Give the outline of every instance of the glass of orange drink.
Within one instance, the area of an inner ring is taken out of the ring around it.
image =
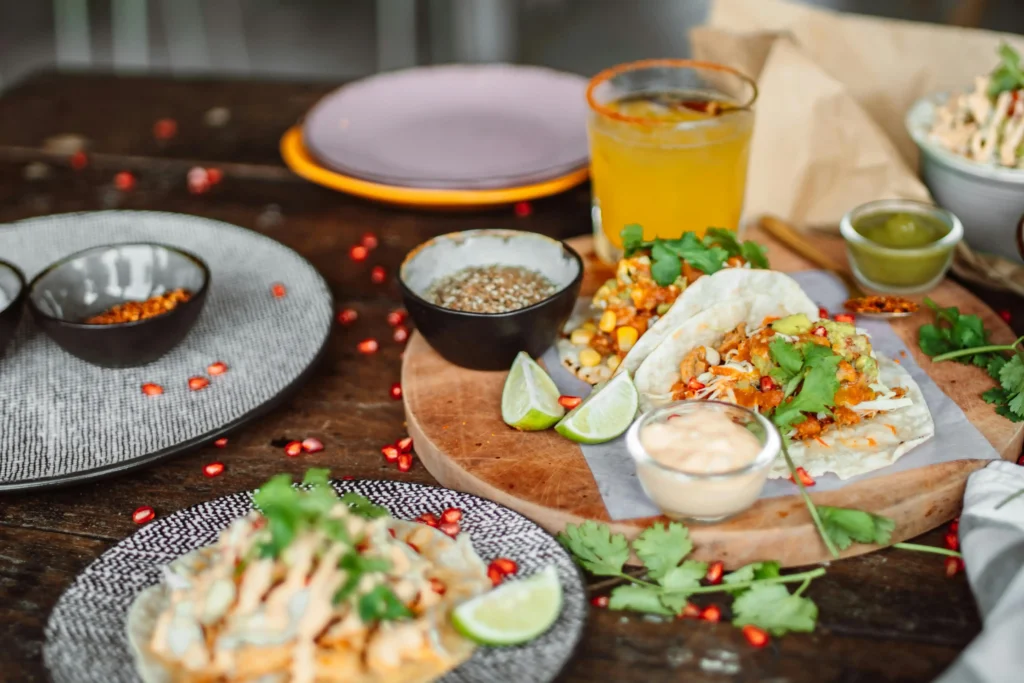
[[[588,121],[593,197],[592,212],[596,251],[601,259],[612,264],[621,256],[621,228],[632,223],[643,225],[644,239],[677,238],[689,230],[701,237],[709,225],[738,231],[743,204],[757,90],[754,81],[734,69],[714,63],[677,59],[657,59],[624,64],[601,72],[591,80],[586,93],[591,112]]]

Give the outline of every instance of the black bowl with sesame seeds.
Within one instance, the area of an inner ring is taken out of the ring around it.
[[[571,313],[579,295],[583,276],[583,264],[579,254],[560,241],[535,233],[506,230],[476,230],[446,234],[430,240],[413,249],[405,258],[401,266],[398,279],[406,307],[418,330],[438,353],[454,364],[475,370],[506,370],[521,350],[538,357],[556,341],[559,332]]]
[[[28,287],[29,308],[37,325],[66,351],[89,363],[109,368],[142,366],[156,361],[182,341],[193,327],[204,306],[211,278],[208,266],[195,255],[174,247],[153,243],[126,243],[95,247],[70,255],[46,268],[34,278]]]
[[[13,338],[19,325],[23,310],[23,304],[27,290],[24,277],[20,270],[13,265],[4,261],[0,261],[0,356],[2,356],[6,348]]]

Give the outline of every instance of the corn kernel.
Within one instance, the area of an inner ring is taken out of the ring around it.
[[[616,331],[616,337],[619,350],[624,351],[629,351],[636,342],[639,336],[639,332],[632,326],[621,326]]]
[[[601,355],[595,349],[587,348],[580,351],[579,356],[580,364],[584,367],[594,367],[600,364],[601,360]]]
[[[618,356],[614,355],[608,358],[606,362],[607,365],[613,372],[617,369],[621,362],[621,360]]]
[[[612,311],[605,311],[601,317],[598,326],[600,330],[607,333],[611,333],[615,330],[617,319],[616,314]]]
[[[582,324],[580,329],[586,330],[592,333],[597,331],[597,327],[592,321],[587,321]]]
[[[588,345],[594,335],[593,331],[588,330],[580,328],[573,330],[570,336],[570,341],[576,345]]]

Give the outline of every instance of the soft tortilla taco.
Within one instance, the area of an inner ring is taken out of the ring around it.
[[[907,372],[895,362],[873,351],[868,335],[851,324],[817,319],[817,314],[789,313],[791,307],[767,294],[720,303],[697,314],[675,329],[644,361],[634,376],[643,410],[685,399],[716,399],[751,408],[769,417],[791,443],[789,450],[795,465],[816,476],[831,472],[844,479],[890,465],[902,455],[934,434],[934,424],[920,389]],[[784,460],[779,459],[769,475],[775,479],[790,476]]]
[[[292,682],[422,683],[437,679],[469,658],[476,646],[454,630],[450,617],[455,606],[492,588],[484,562],[476,555],[465,533],[454,540],[431,526],[380,516],[367,519],[359,514],[361,505],[323,499],[310,520],[311,503],[301,504],[288,514],[293,522],[306,514],[307,521],[278,539],[278,523],[256,512],[233,523],[214,544],[189,553],[163,569],[163,581],[138,595],[128,614],[127,633],[140,677],[147,683],[235,681]]]

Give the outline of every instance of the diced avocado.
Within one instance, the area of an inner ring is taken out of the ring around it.
[[[854,365],[855,369],[865,375],[869,383],[877,382],[878,378],[878,372],[877,363],[874,359],[867,355],[862,355],[855,360]]]
[[[855,326],[852,323],[838,322],[827,320],[822,320],[821,325],[825,327],[830,341],[834,344],[841,340],[856,334]]]
[[[809,332],[813,324],[806,314],[798,313],[781,318],[771,323],[772,329],[781,334],[793,336]]]

